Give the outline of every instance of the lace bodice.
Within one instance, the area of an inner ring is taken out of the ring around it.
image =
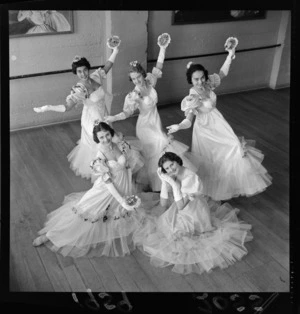
[[[162,75],[162,73],[158,68],[154,67],[152,71],[152,73],[147,73],[147,75],[145,79],[149,87],[149,94],[146,96],[142,97],[142,101],[137,103],[136,99],[136,95],[134,91],[138,92],[140,91],[136,85],[133,92],[129,93],[125,98],[123,109],[123,111],[128,113],[129,115],[133,114],[135,110],[139,109],[140,113],[142,115],[147,113],[155,108],[157,103],[158,99],[157,93],[154,87],[155,87],[158,78],[159,79]]]
[[[205,90],[202,92],[197,91],[193,86],[190,90],[189,95],[184,98],[181,103],[181,110],[184,111],[186,116],[191,112],[196,115],[207,113],[211,111],[216,107],[217,97],[213,90],[220,85],[220,78],[218,74],[212,74],[214,75],[209,75],[209,79],[205,86]]]

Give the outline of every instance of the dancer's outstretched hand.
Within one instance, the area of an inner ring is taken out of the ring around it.
[[[180,128],[179,124],[174,124],[170,126],[165,127],[168,129],[168,134],[174,133],[178,131]]]
[[[48,111],[49,107],[48,105],[44,105],[46,106],[38,107],[34,107],[33,110],[38,113],[39,113],[43,112]]]

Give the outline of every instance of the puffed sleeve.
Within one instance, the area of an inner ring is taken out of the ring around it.
[[[221,79],[219,75],[215,73],[213,74],[212,74],[208,76],[209,78],[208,83],[211,89],[213,90],[219,86],[221,82]]]
[[[152,72],[153,73],[147,73],[146,79],[152,87],[155,87],[156,84],[158,79],[162,77],[162,71],[159,69],[155,67],[153,67]]]
[[[138,102],[134,99],[137,97],[135,93],[135,91],[134,91],[132,92],[131,92],[126,95],[123,107],[123,111],[129,114],[129,115],[133,115],[134,111],[138,109]]]
[[[103,80],[107,77],[105,72],[103,68],[101,67],[99,67],[99,68],[90,74],[90,77],[94,80],[101,85],[103,85]]]
[[[88,96],[88,92],[84,85],[79,83],[78,83],[72,87],[70,94],[66,97],[66,101],[68,102],[71,101],[78,104],[83,103],[83,102]]]
[[[202,104],[198,95],[191,89],[190,92],[190,94],[183,99],[181,103],[181,110],[184,111],[186,117],[189,113],[193,112],[191,113],[197,114],[197,113],[196,109],[200,106],[202,105]]]
[[[181,186],[181,191],[183,195],[188,195],[191,199],[194,195],[201,194],[203,189],[203,185],[202,182],[197,174],[188,169],[184,170],[187,172],[186,175],[182,181]]]
[[[95,158],[97,159],[92,160],[90,164],[90,167],[93,175],[97,176],[97,179],[94,185],[97,187],[97,183],[103,182],[106,183],[110,183],[111,181],[111,175],[110,170],[105,161],[99,158]]]

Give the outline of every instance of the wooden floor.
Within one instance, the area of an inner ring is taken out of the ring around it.
[[[47,214],[61,205],[64,196],[69,193],[86,190],[91,187],[91,183],[75,175],[70,169],[66,156],[75,145],[80,135],[80,121],[28,130],[13,132],[10,137],[11,173],[10,192],[10,291],[85,291],[89,287],[92,291],[161,292],[190,292],[194,291],[219,292],[289,292],[289,107],[290,89],[275,90],[266,89],[218,96],[218,108],[238,135],[242,135],[246,138],[256,140],[256,147],[265,153],[264,165],[273,177],[273,184],[264,192],[250,198],[243,197],[231,200],[230,204],[240,209],[240,218],[252,225],[254,239],[246,245],[249,252],[243,260],[224,270],[216,269],[211,274],[196,275],[198,274],[180,275],[171,272],[169,268],[159,269],[150,265],[147,257],[137,250],[130,255],[123,258],[65,258],[52,252],[43,246],[36,248],[32,246],[32,241],[36,236],[38,230],[42,228]],[[158,109],[164,126],[181,121],[183,116],[178,104]],[[135,135],[135,124],[137,117],[115,123],[115,128],[128,135]],[[188,129],[175,134],[176,139],[190,146],[192,129]]]

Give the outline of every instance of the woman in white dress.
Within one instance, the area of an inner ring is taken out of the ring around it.
[[[103,68],[101,67],[91,73],[89,73],[91,66],[87,59],[83,57],[76,56],[72,64],[72,72],[78,76],[79,81],[71,90],[71,94],[66,97],[66,104],[56,105],[50,105],[34,108],[36,112],[54,111],[59,112],[64,112],[73,109],[76,105],[83,104],[83,108],[81,118],[81,137],[76,146],[68,155],[71,169],[78,175],[84,178],[90,179],[92,175],[89,165],[90,161],[95,157],[96,149],[96,144],[93,139],[93,131],[94,121],[100,119],[102,122],[108,114],[107,106],[109,106],[112,100],[112,96],[105,91],[103,87],[103,80],[105,79],[108,72],[112,67],[118,53],[118,46],[116,46]]]
[[[204,194],[208,195],[215,200],[227,200],[239,196],[251,196],[265,190],[271,183],[272,179],[265,168],[261,165],[264,155],[250,144],[251,141],[240,140],[235,134],[231,127],[216,107],[217,97],[213,90],[220,85],[221,80],[228,74],[231,62],[235,57],[235,48],[228,50],[228,55],[225,62],[221,68],[219,74],[215,74],[209,75],[207,70],[201,65],[190,62],[186,73],[188,83],[193,85],[188,96],[183,99],[181,103],[181,110],[184,111],[186,118],[179,124],[175,124],[167,127],[169,134],[191,127],[194,116],[196,117],[193,129],[192,142],[192,153],[200,155],[213,166],[206,170],[207,176],[202,178],[204,186]]]
[[[127,158],[127,154],[116,144],[112,142],[114,131],[110,126],[100,121],[93,129],[94,142],[98,143],[98,153],[97,158],[91,164],[93,170],[98,177],[91,189],[85,192],[73,193],[66,196],[62,206],[52,212],[47,216],[47,220],[43,229],[39,231],[39,236],[33,242],[34,247],[45,243],[50,249],[65,256],[70,256],[75,258],[86,256],[123,256],[131,252],[135,248],[132,239],[132,234],[140,225],[141,215],[135,210],[134,206],[128,204],[125,197],[132,195],[133,190],[131,174],[131,170],[128,165]],[[97,161],[97,167],[94,166]]]
[[[156,66],[152,68],[152,73],[146,73],[140,63],[136,61],[130,63],[130,70],[129,75],[131,80],[135,86],[134,90],[126,96],[122,112],[114,116],[109,116],[105,118],[105,122],[113,122],[126,119],[132,115],[138,108],[139,114],[136,126],[136,134],[142,145],[142,153],[145,160],[145,171],[140,171],[137,180],[142,184],[149,185],[152,191],[159,191],[161,185],[160,180],[156,172],[159,158],[164,150],[176,151],[178,154],[182,154],[188,150],[188,146],[172,139],[172,137],[168,137],[166,133],[162,130],[161,120],[157,110],[158,97],[155,88],[157,81],[162,75],[162,71],[166,48],[170,42],[170,36],[166,33],[159,36],[158,43],[160,50]]]
[[[209,272],[215,267],[225,268],[241,258],[248,253],[244,242],[252,240],[251,225],[238,220],[237,215],[239,210],[226,203],[220,206],[220,202],[207,201],[203,193],[203,184],[196,173],[182,166],[182,159],[174,153],[167,152],[160,158],[158,172],[161,182],[160,205],[156,207],[166,209],[162,214],[154,208],[144,221],[142,227],[135,231],[133,237],[134,242],[143,252],[149,256],[151,264],[158,267],[172,266],[172,271],[182,274]]]

